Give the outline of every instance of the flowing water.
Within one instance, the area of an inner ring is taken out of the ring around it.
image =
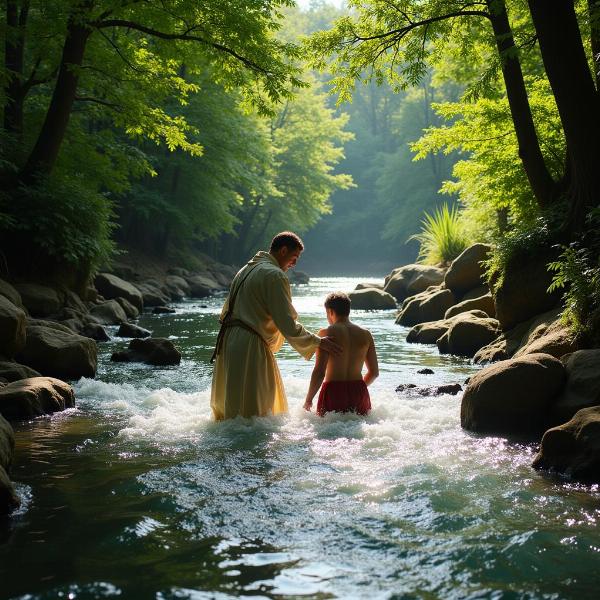
[[[117,339],[101,345],[98,378],[75,383],[78,408],[17,427],[16,464],[12,474],[24,503],[16,514],[0,522],[0,598],[154,598],[158,599],[297,598],[582,598],[595,596],[600,555],[600,491],[539,474],[529,467],[536,447],[499,437],[483,437],[460,430],[460,396],[423,396],[393,391],[399,383],[414,383],[423,386],[462,381],[475,370],[468,361],[438,355],[436,348],[405,344],[406,329],[395,325],[390,312],[356,312],[353,320],[372,329],[378,350],[381,374],[371,389],[373,412],[366,418],[332,413],[322,419],[301,409],[312,366],[286,347],[277,355],[291,405],[289,416],[212,423],[209,409],[210,357],[222,298],[178,304],[176,315],[143,315],[139,322],[159,336],[170,337],[183,351],[181,366],[165,368],[109,363],[110,353],[127,342]],[[301,320],[314,331],[325,324],[322,302],[328,290],[351,290],[358,280],[331,278],[293,289]],[[433,376],[416,373],[425,365],[435,370]]]

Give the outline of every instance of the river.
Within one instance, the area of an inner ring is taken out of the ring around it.
[[[466,360],[439,355],[436,348],[405,343],[406,328],[396,326],[391,312],[355,312],[354,321],[371,329],[377,346],[381,375],[371,388],[373,411],[367,418],[335,414],[320,418],[301,409],[312,366],[287,346],[277,355],[291,406],[289,416],[212,423],[209,409],[210,359],[222,298],[177,303],[175,315],[142,315],[139,324],[152,330],[155,337],[170,337],[183,351],[181,366],[165,368],[109,362],[110,353],[126,344],[117,338],[100,346],[98,378],[75,383],[77,408],[17,427],[16,464],[12,474],[24,503],[16,514],[0,522],[0,598],[134,598],[223,600],[230,598],[366,598],[373,599],[452,598],[579,598],[596,596],[600,554],[600,490],[540,474],[529,468],[536,447],[525,442],[471,434],[460,429],[460,395],[426,396],[394,392],[399,383],[423,386],[461,382],[476,369]],[[360,279],[318,278],[292,291],[301,321],[314,331],[325,324],[322,301],[329,290],[351,290]],[[431,367],[433,375],[417,374],[422,367]]]

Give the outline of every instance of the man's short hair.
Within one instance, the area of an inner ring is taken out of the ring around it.
[[[349,297],[346,293],[340,292],[334,292],[329,294],[326,298],[325,303],[325,307],[334,311],[336,315],[344,317],[349,315],[351,305],[351,301]]]
[[[274,236],[271,243],[270,251],[274,252],[284,247],[288,248],[290,250],[304,250],[304,245],[300,237],[296,234],[290,231],[284,231]]]

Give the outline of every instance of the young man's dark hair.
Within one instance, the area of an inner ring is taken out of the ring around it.
[[[333,310],[339,317],[346,317],[350,314],[351,301],[348,295],[342,292],[333,292],[328,295],[325,301],[325,308]]]
[[[270,252],[274,252],[286,246],[289,250],[304,250],[304,245],[300,237],[295,233],[288,231],[284,231],[274,236],[271,243]]]

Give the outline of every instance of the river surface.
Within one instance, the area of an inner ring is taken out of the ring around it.
[[[176,315],[142,315],[139,323],[159,336],[170,337],[183,351],[181,366],[165,368],[109,362],[110,352],[127,344],[118,338],[101,345],[98,377],[75,382],[78,408],[17,427],[16,464],[12,474],[24,503],[16,514],[0,522],[0,598],[132,598],[224,600],[230,598],[367,598],[371,599],[496,598],[593,598],[598,593],[600,494],[598,487],[576,485],[538,473],[529,468],[536,446],[524,442],[470,434],[459,427],[460,396],[422,396],[394,391],[399,383],[427,386],[462,381],[476,369],[468,361],[438,355],[436,348],[405,343],[406,329],[395,325],[393,312],[355,312],[354,321],[371,329],[377,346],[381,375],[371,388],[373,411],[367,418],[336,414],[320,418],[301,409],[312,367],[287,346],[277,355],[290,402],[289,416],[212,423],[209,406],[210,358],[222,298],[178,303]],[[325,325],[322,303],[327,291],[353,289],[358,279],[322,278],[293,290],[300,319],[313,331]],[[426,365],[435,371],[431,376],[416,373]]]

